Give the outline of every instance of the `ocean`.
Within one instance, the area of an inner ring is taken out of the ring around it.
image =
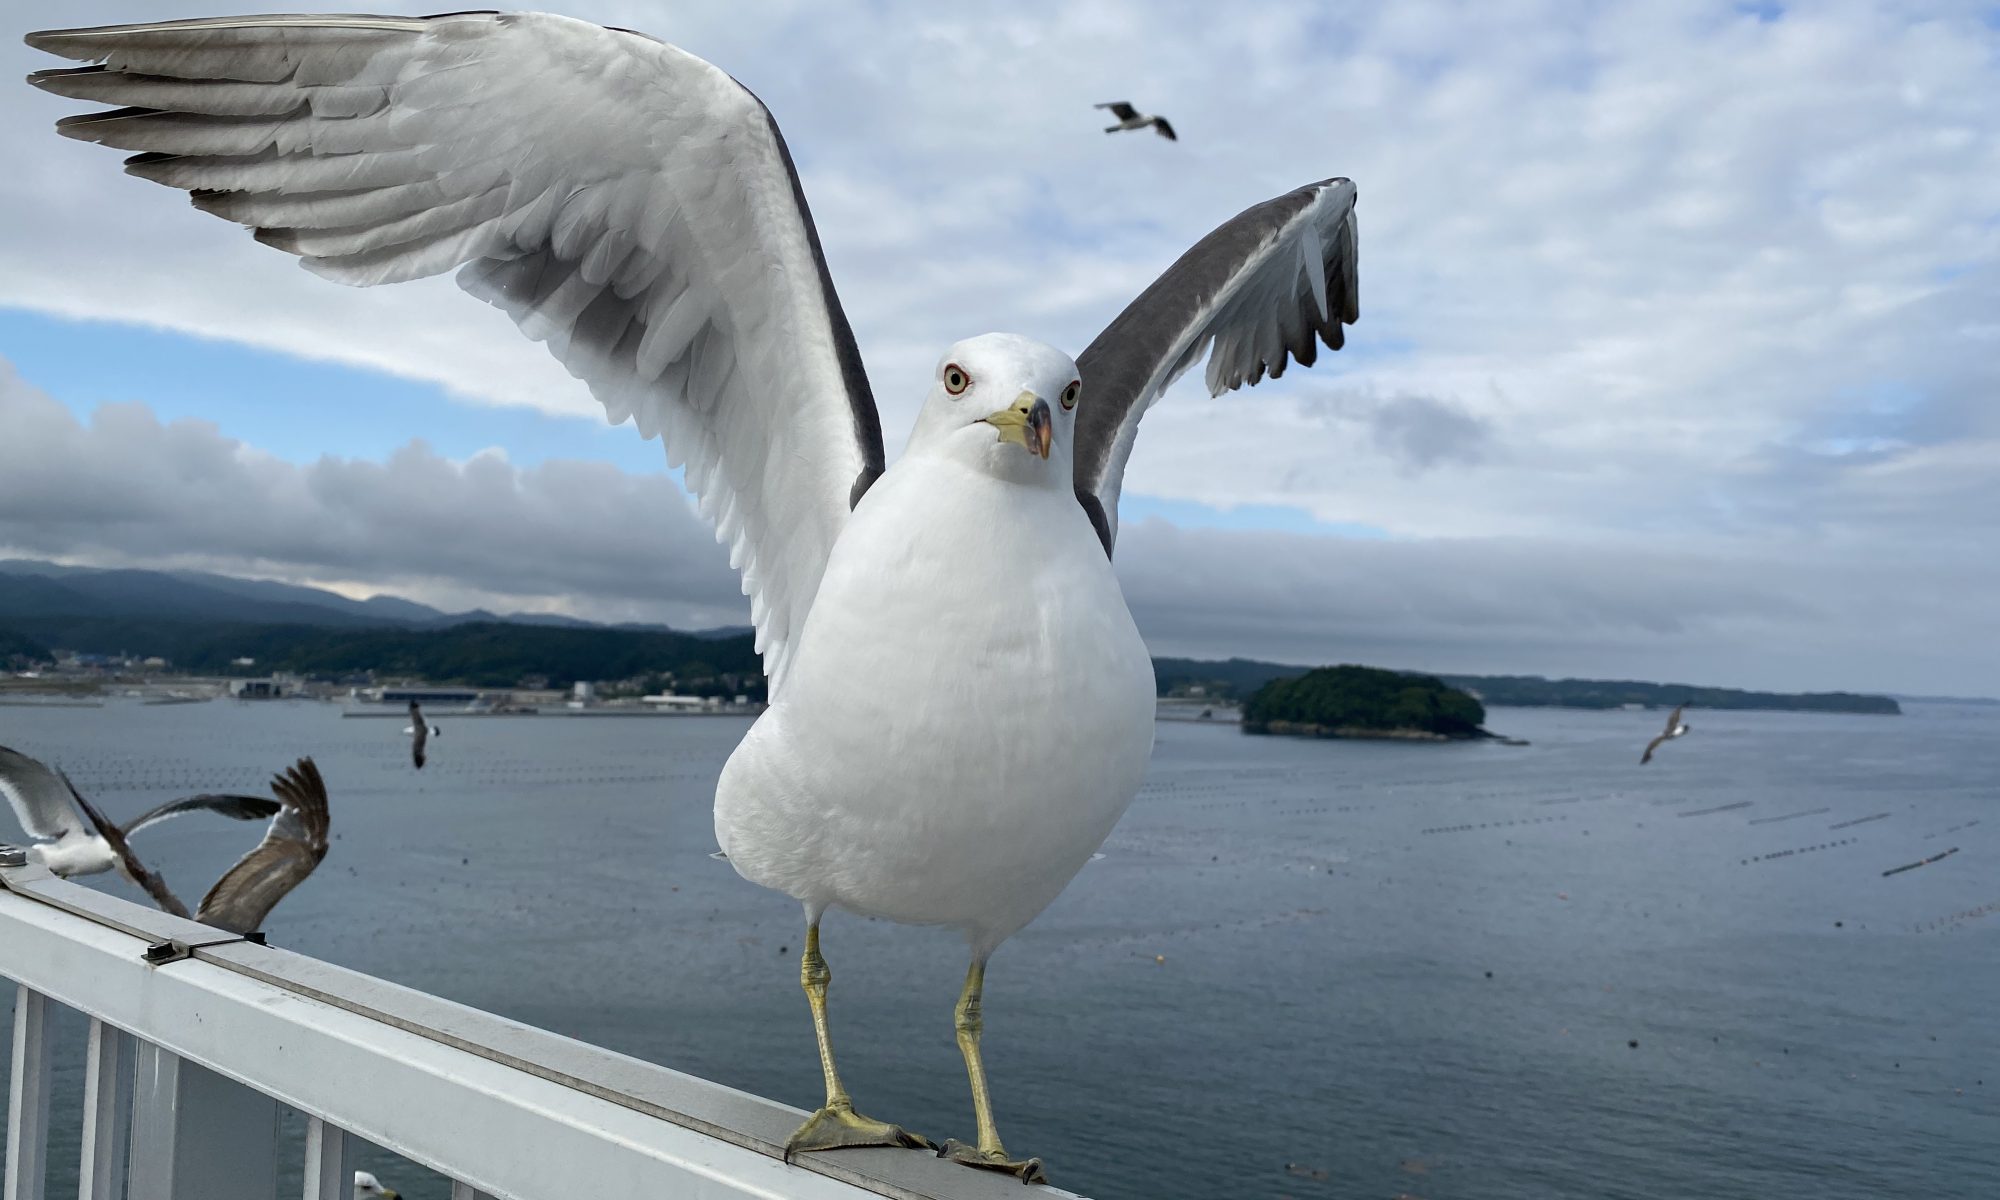
[[[1148,784],[1103,850],[1050,910],[997,954],[988,973],[986,1048],[1000,1130],[1011,1152],[1043,1156],[1057,1185],[1105,1200],[1560,1197],[1993,1200],[2000,1178],[2000,707],[1911,703],[1902,717],[1688,711],[1692,734],[1637,765],[1662,713],[1492,709],[1488,726],[1531,745],[1308,741],[1247,737],[1231,726],[1163,721]],[[190,790],[253,789],[300,754],[315,756],[332,790],[333,851],[266,925],[273,943],[808,1109],[820,1098],[812,1035],[797,977],[801,922],[793,902],[745,883],[712,854],[712,784],[748,719],[445,719],[427,770],[411,772],[399,720],[343,720],[333,705],[281,702],[148,707],[117,700],[101,709],[0,708],[0,742],[57,763],[118,819]],[[861,1110],[941,1139],[973,1132],[950,1016],[966,963],[954,935],[834,915],[825,924],[834,1032],[845,1078]],[[185,818],[144,834],[141,852],[190,901],[259,835],[256,827]],[[78,1039],[65,1040],[51,1195],[73,1188]],[[411,1200],[444,1200],[444,1180],[376,1151],[366,1164]],[[1913,871],[1883,873],[1955,847],[1956,853]]]

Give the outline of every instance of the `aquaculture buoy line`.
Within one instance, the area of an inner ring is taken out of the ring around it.
[[[1821,815],[1832,811],[1830,807],[1822,807],[1816,809],[1770,817],[1748,819],[1747,824],[1754,825],[1776,823],[1816,815]]]
[[[1883,871],[1882,876],[1887,877],[1912,870],[1935,863],[1958,852],[1959,847],[1953,847],[1932,856],[1915,862],[1906,864]]]
[[[1830,825],[1828,830],[1837,830],[1878,820],[1886,819],[1893,814],[1884,812]]]
[[[1751,807],[1754,802],[1750,801],[1740,801],[1706,808],[1681,812],[1675,814],[1680,817],[1687,817],[1707,815]]]
[[[1752,863],[1780,859],[1851,844],[1858,844],[1859,838],[1848,838],[1831,842],[1783,850],[1760,855],[1751,856],[1740,860],[1740,865],[1747,865]]]

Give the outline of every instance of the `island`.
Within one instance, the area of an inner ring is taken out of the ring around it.
[[[1243,731],[1248,734],[1434,741],[1465,740],[1493,737],[1483,728],[1484,708],[1474,696],[1429,676],[1355,665],[1315,668],[1299,676],[1268,680],[1243,705]]]

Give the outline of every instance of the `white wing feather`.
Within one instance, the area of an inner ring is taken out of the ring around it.
[[[58,94],[130,107],[64,120],[63,134],[141,152],[127,163],[131,173],[191,191],[199,208],[256,227],[259,240],[301,256],[309,270],[343,283],[372,286],[459,269],[460,285],[506,312],[592,389],[613,422],[633,420],[644,437],[659,436],[742,575],[766,668],[776,687],[847,511],[883,465],[877,416],[782,138],[758,99],[713,65],[651,38],[545,14],[464,14],[433,18],[245,17],[30,34],[30,45],[103,67],[37,73],[32,82]]]

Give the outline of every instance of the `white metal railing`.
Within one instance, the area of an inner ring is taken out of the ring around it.
[[[78,1200],[269,1200],[277,1191],[279,1104],[306,1114],[303,1200],[348,1200],[355,1139],[365,1139],[454,1180],[452,1200],[608,1200],[669,1198],[795,1200],[1017,1200],[1025,1194],[1015,1180],[903,1150],[853,1150],[783,1161],[782,1141],[805,1115],[795,1109],[289,952],[233,939],[212,929],[54,878],[40,867],[0,867],[0,976],[16,984],[4,1200],[45,1200],[57,1004],[88,1016]]]

